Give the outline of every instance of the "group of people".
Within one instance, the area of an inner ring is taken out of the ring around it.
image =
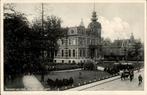
[[[134,76],[134,71],[132,70],[124,69],[126,70],[121,70],[120,72],[121,80],[126,80],[124,79],[129,78],[131,82],[133,80]],[[142,74],[139,74],[138,79],[138,86],[141,85],[143,79],[141,75]]]
[[[125,79],[130,77],[130,80],[131,82],[134,77],[134,71],[132,70],[125,69],[120,71],[121,79],[121,80],[125,80]]]

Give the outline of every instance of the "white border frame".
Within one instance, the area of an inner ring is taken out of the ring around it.
[[[146,46],[147,47],[146,40],[147,42],[146,34],[147,36],[146,29],[146,3],[147,1],[145,0],[95,0],[95,2],[98,3],[144,3],[145,8],[144,11],[145,16],[144,17],[145,21],[144,26],[144,53],[145,51],[144,56],[145,54],[144,59],[144,69],[145,67],[144,74],[145,78],[144,83],[144,91],[4,91],[3,86],[4,88],[3,83],[3,4],[6,3],[43,3],[41,2],[46,3],[93,3],[94,1],[94,0],[90,1],[92,0],[61,0],[63,1],[59,0],[1,0],[1,16],[0,14],[1,18],[1,26],[0,39],[1,37],[0,44],[1,48],[0,49],[1,52],[0,53],[1,59],[0,57],[1,63],[1,94],[4,95],[28,95],[32,94],[37,95],[131,95],[129,94],[138,95],[147,95],[147,65],[146,65],[147,60],[146,56],[147,52]]]

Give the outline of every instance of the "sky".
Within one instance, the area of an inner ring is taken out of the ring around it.
[[[95,3],[95,10],[97,13],[98,22],[100,22],[102,26],[102,37],[106,38],[110,38],[112,41],[116,39],[126,39],[130,37],[131,33],[133,33],[134,37],[137,39],[139,39],[144,42],[144,4],[142,3]],[[44,6],[44,12],[45,16],[44,19],[47,16],[54,15],[61,18],[62,22],[62,27],[71,27],[78,26],[80,23],[82,18],[86,29],[91,20],[92,13],[94,9],[94,3],[45,3]],[[15,10],[21,12],[25,14],[29,22],[31,23],[36,19],[40,19],[41,17],[41,3],[13,3]]]

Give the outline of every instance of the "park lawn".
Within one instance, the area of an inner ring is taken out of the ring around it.
[[[74,69],[81,68],[76,64],[71,64],[73,65],[69,64],[56,64],[55,66],[55,70],[65,70]]]
[[[44,87],[48,87],[49,86],[45,83],[47,80],[49,78],[55,81],[57,79],[55,78],[61,79],[65,78],[66,79],[70,79],[68,78],[72,77],[74,81],[73,85],[78,85],[78,83],[83,84],[85,82],[93,81],[95,79],[104,78],[102,77],[110,76],[110,74],[106,72],[100,71],[96,70],[98,71],[90,71],[83,70],[79,71],[75,71],[61,72],[50,72],[49,74],[45,75],[45,82],[41,84],[45,85],[44,86]],[[41,80],[41,75],[36,75],[36,77],[37,77],[40,82]],[[81,72],[81,77],[79,77],[79,72]]]

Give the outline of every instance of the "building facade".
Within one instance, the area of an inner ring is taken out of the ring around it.
[[[95,11],[93,11],[91,21],[86,29],[84,25],[82,20],[80,24],[80,25],[76,27],[72,27],[68,28],[67,35],[67,36],[63,38],[58,40],[59,48],[56,55],[55,54],[54,62],[59,63],[84,63],[88,61],[91,61],[95,63],[100,62],[98,61],[102,59],[106,60],[108,59],[117,60],[115,59],[123,60],[127,57],[127,53],[130,49],[134,48],[134,45],[136,41],[136,39],[134,39],[133,32],[131,35],[129,39],[113,40],[115,41],[109,44],[111,45],[105,45],[103,41],[102,42],[101,32],[102,28],[101,25],[102,24],[97,21],[98,19]],[[143,51],[143,49],[139,50],[142,51]]]
[[[139,51],[139,54],[137,54],[143,56],[143,50],[144,52],[143,45],[141,42],[141,41],[138,40],[134,38],[133,33],[131,33],[131,35],[129,39],[119,39],[115,40],[109,44],[106,43],[105,45],[105,42],[101,42],[103,43],[102,48],[103,56],[105,59],[106,60],[114,60],[118,59],[121,60],[125,60],[128,56],[129,58],[129,55],[132,51],[132,53],[135,52]],[[140,42],[141,43],[139,46],[139,47],[135,45]],[[134,59],[129,59],[132,60]],[[138,51],[137,49],[138,47]]]
[[[95,61],[99,60],[101,57],[101,24],[97,21],[98,19],[95,11],[93,11],[91,21],[86,29],[84,26],[83,21],[81,21],[80,25],[76,27],[70,27],[68,30],[67,35],[68,36],[58,40],[59,48],[59,49],[56,56],[55,54],[55,58],[54,61],[57,63],[79,63],[89,61],[87,60]]]

